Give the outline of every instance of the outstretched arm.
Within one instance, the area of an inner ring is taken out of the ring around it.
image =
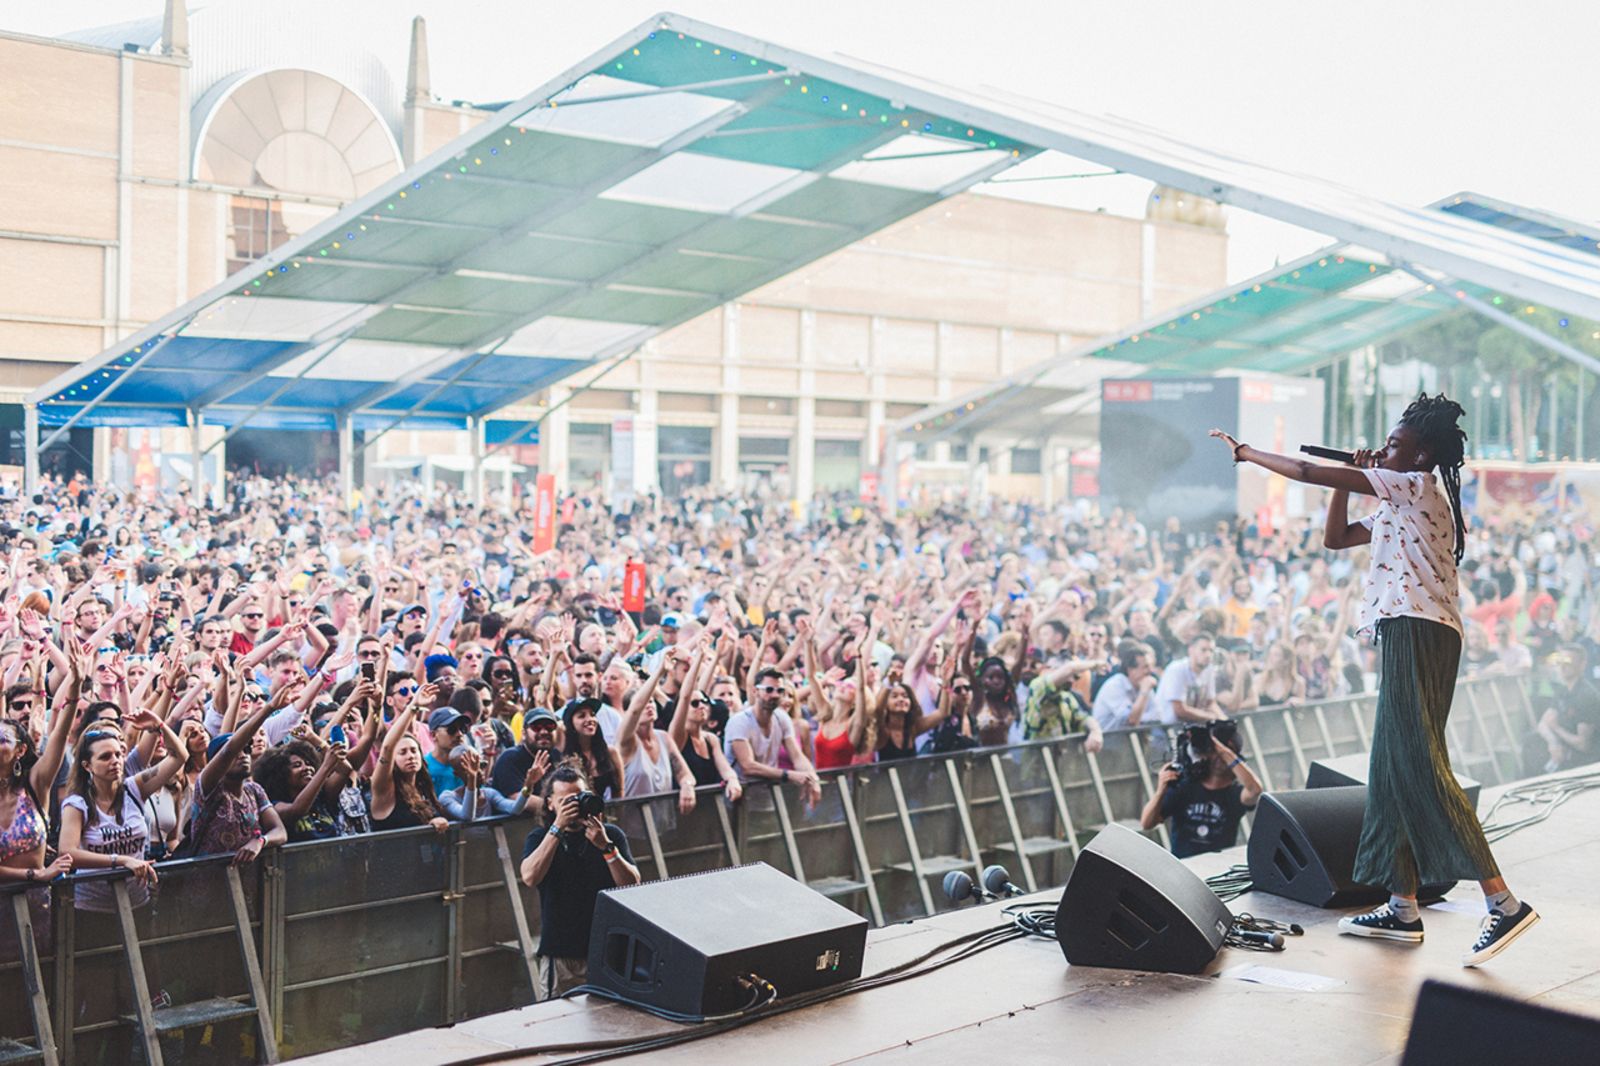
[[[1209,435],[1220,440],[1231,449],[1236,462],[1248,462],[1295,481],[1374,496],[1370,483],[1359,468],[1352,466],[1330,466],[1260,450],[1239,442],[1232,436],[1219,429],[1213,429]]]

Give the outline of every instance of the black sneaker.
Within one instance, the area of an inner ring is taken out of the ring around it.
[[[1400,919],[1387,903],[1364,915],[1342,918],[1338,924],[1339,933],[1364,937],[1414,943],[1420,943],[1424,938],[1423,924],[1420,919],[1408,922]]]
[[[1483,920],[1478,937],[1469,951],[1463,957],[1462,963],[1464,967],[1475,967],[1493,958],[1502,951],[1514,940],[1540,920],[1539,914],[1526,902],[1521,902],[1519,909],[1514,915],[1503,915],[1492,910]]]

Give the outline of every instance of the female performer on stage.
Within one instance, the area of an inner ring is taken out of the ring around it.
[[[1407,408],[1380,451],[1356,451],[1353,466],[1326,466],[1255,449],[1214,428],[1210,435],[1230,446],[1235,462],[1249,462],[1296,481],[1332,488],[1323,543],[1335,550],[1371,543],[1370,567],[1361,600],[1358,630],[1372,630],[1380,648],[1379,690],[1365,817],[1352,879],[1387,887],[1391,901],[1368,914],[1340,920],[1341,933],[1406,942],[1422,942],[1423,928],[1416,897],[1419,884],[1479,880],[1489,909],[1477,939],[1463,958],[1463,966],[1477,966],[1496,955],[1540,919],[1531,906],[1512,895],[1498,869],[1477,818],[1450,768],[1445,732],[1462,644],[1457,571],[1466,535],[1460,500],[1460,474],[1467,435],[1456,424],[1465,411],[1447,397],[1422,394]],[[1346,517],[1350,492],[1376,496],[1379,502],[1373,515],[1352,524]]]

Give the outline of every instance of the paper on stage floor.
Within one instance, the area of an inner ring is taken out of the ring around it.
[[[1428,905],[1428,909],[1476,915],[1482,915],[1485,911],[1485,906],[1481,900],[1464,899],[1458,900],[1446,899]]]
[[[1344,981],[1322,975],[1296,971],[1255,964],[1244,964],[1221,971],[1220,977],[1307,992],[1318,992],[1325,991],[1344,985]]]

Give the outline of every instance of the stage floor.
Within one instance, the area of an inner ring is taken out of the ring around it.
[[[1476,885],[1457,886],[1445,906],[1425,909],[1426,943],[1405,945],[1338,936],[1335,926],[1343,911],[1325,911],[1256,893],[1231,902],[1232,910],[1301,924],[1307,931],[1279,954],[1224,948],[1205,975],[1192,977],[1067,966],[1056,943],[1035,938],[1008,943],[929,975],[758,1022],[725,1034],[649,1053],[651,1063],[719,1063],[828,1064],[868,1060],[882,1066],[905,1062],[1057,1062],[1065,1052],[1082,1062],[1208,1062],[1348,1066],[1399,1063],[1418,987],[1430,977],[1600,1018],[1600,931],[1596,899],[1600,870],[1600,790],[1577,795],[1546,820],[1500,842],[1495,851],[1512,889],[1540,910],[1543,921],[1483,969],[1462,969],[1459,958],[1475,936],[1483,907]],[[641,1038],[677,1028],[633,1009],[581,998],[530,1007],[298,1060],[320,1066],[439,1066],[492,1052],[619,1037]],[[869,973],[909,960],[955,935],[998,923],[999,907],[988,905],[871,932],[866,966]],[[1338,984],[1321,992],[1248,982],[1227,975],[1250,964],[1332,979]],[[1189,862],[1203,876],[1244,860],[1243,847]],[[538,1064],[552,1058],[530,1053],[503,1061]],[[1503,790],[1484,790],[1482,810]]]

